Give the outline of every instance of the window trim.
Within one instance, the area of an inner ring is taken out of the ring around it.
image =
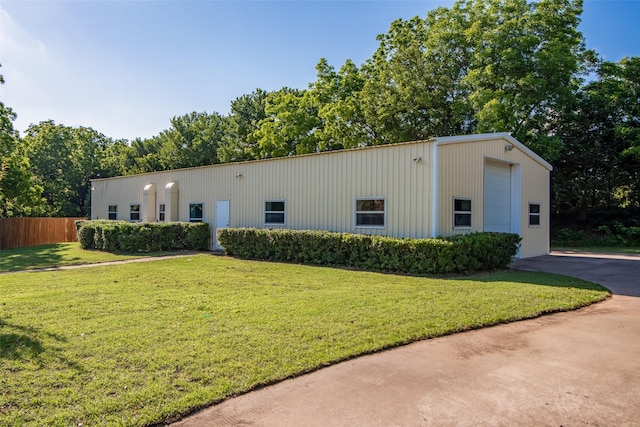
[[[108,205],[108,209],[107,211],[108,215],[107,216],[108,220],[117,220],[118,218],[118,205],[116,204],[112,205]],[[113,213],[114,215],[115,213],[114,218],[111,218],[111,214]],[[116,210],[112,211],[111,210],[112,206]]]
[[[188,222],[192,223],[203,222],[204,222],[204,205],[206,205],[202,202],[192,202],[194,203],[189,203],[188,212]],[[191,210],[193,205],[201,205],[201,212],[202,216],[200,218],[194,217],[191,216]]]
[[[371,197],[355,197],[353,207],[354,205],[354,210],[353,221],[354,227],[358,229],[368,228],[383,229],[387,227],[387,208],[386,197],[382,196],[375,196]],[[383,211],[362,211],[357,209],[358,201],[362,201],[365,200],[369,200],[373,201],[378,200],[383,200]],[[383,225],[362,224],[358,224],[358,214],[371,214],[375,214],[382,215],[383,219]]]
[[[141,212],[142,214],[141,208],[141,204],[139,203],[132,203],[131,205],[130,203],[129,217],[129,221],[132,222],[141,222]],[[137,214],[138,218],[139,219],[133,219],[133,214]],[[133,210],[134,206],[137,206],[137,210]]]
[[[452,210],[453,214],[452,219],[452,228],[455,229],[468,230],[473,228],[473,201],[471,197],[454,196],[452,200]],[[468,201],[470,204],[470,210],[456,210],[456,200],[464,201]],[[469,225],[456,225],[456,215],[464,215],[469,217]]]
[[[166,203],[159,203],[158,206],[158,222],[165,222],[166,220]]]
[[[263,205],[263,224],[266,226],[285,226],[287,217],[286,211],[287,207],[286,199],[265,199]],[[284,210],[280,211],[267,210],[267,203],[271,203],[273,202],[279,202],[283,203]],[[267,214],[280,214],[281,212],[283,215],[283,222],[267,222]]]
[[[541,203],[535,202],[529,202],[528,205],[528,227],[531,228],[540,228],[541,226],[541,221],[542,217],[541,212]],[[537,213],[533,213],[531,212],[531,208],[532,206],[536,206],[538,207],[538,211]],[[537,217],[538,221],[538,223],[536,224],[532,224],[531,219],[533,217]]]

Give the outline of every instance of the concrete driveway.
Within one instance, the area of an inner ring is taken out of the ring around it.
[[[614,294],[640,297],[640,255],[631,255],[592,253],[565,251],[553,251],[550,255],[533,258],[515,260],[511,267],[519,270],[548,272],[581,278],[587,280],[604,285]]]
[[[181,426],[416,426],[478,425],[499,426],[525,425],[564,426],[580,425],[613,426],[640,426],[640,257],[559,253],[548,256],[514,262],[513,268],[561,273],[591,280],[611,288],[615,295],[604,302],[579,310],[420,342],[352,360],[234,398],[206,409],[175,424]]]

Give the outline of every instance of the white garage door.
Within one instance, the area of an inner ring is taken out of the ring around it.
[[[484,172],[484,231],[503,232],[511,232],[511,166],[505,163],[486,161]]]

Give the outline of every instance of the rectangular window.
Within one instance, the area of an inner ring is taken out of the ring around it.
[[[201,203],[193,203],[189,204],[189,222],[203,222],[203,204]]]
[[[264,220],[265,224],[281,225],[285,224],[285,200],[269,200],[265,202],[265,213]]]
[[[385,198],[357,198],[355,205],[356,205],[355,210],[356,219],[355,223],[357,227],[385,227],[386,223],[385,212]]]
[[[134,204],[130,205],[130,221],[140,221],[140,205],[138,204]]]
[[[472,222],[472,203],[471,199],[454,198],[453,225],[454,228],[471,228]]]
[[[159,216],[159,220],[160,222],[164,222],[165,220],[165,204],[159,204],[158,212]]]
[[[529,203],[529,226],[532,227],[539,227],[540,225],[540,204],[538,203]]]
[[[109,205],[108,208],[108,219],[111,220],[117,220],[117,205]]]

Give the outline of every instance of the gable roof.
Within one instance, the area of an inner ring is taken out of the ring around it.
[[[508,133],[504,132],[500,133],[489,133],[454,136],[439,137],[433,138],[437,146],[449,144],[463,143],[479,141],[502,138],[508,143],[516,147],[551,172],[553,169],[552,165],[523,144],[517,140]]]

